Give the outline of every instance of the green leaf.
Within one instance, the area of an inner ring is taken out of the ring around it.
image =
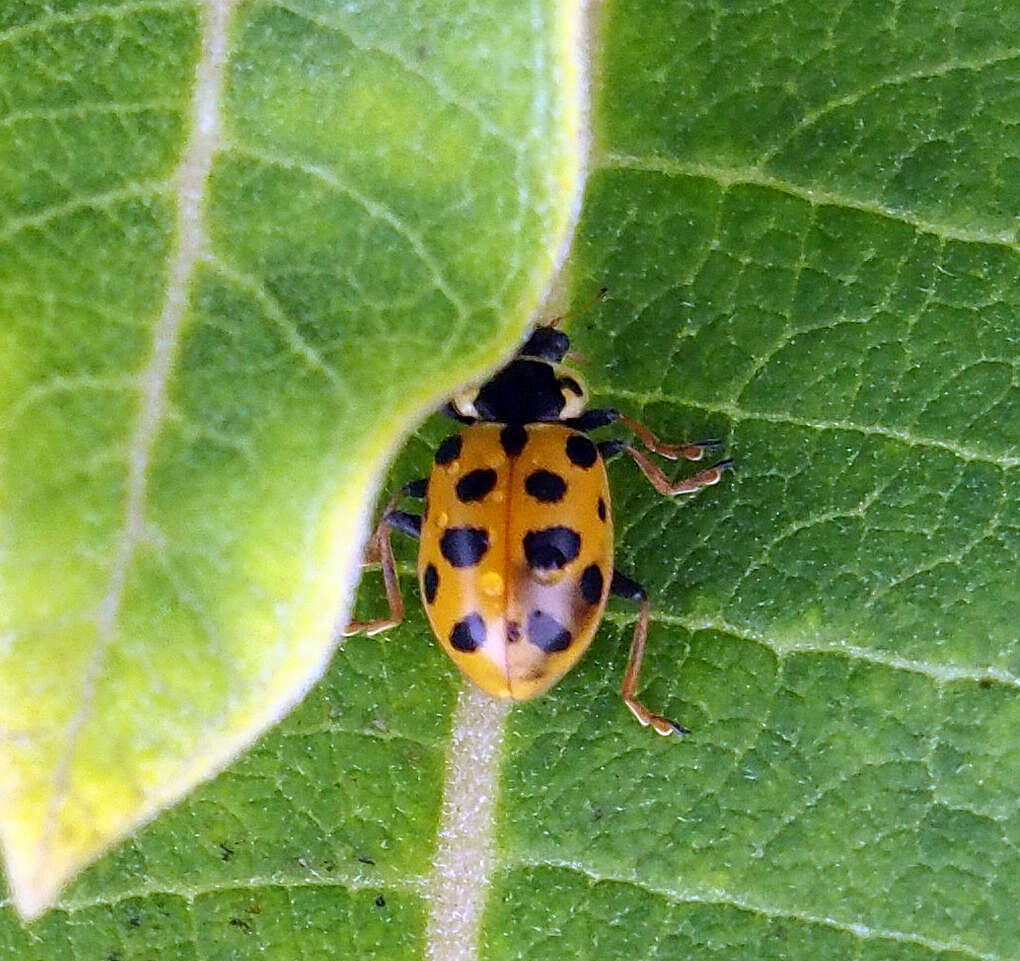
[[[599,404],[619,405],[667,438],[722,437],[738,469],[692,501],[661,499],[626,460],[611,465],[620,567],[645,583],[654,608],[641,697],[694,731],[683,743],[638,728],[617,696],[635,613],[615,601],[590,653],[547,697],[502,714],[459,692],[457,673],[431,642],[411,584],[412,545],[397,543],[409,617],[385,638],[351,638],[303,705],[227,770],[83,874],[56,909],[25,930],[12,918],[0,931],[0,957],[21,958],[450,958],[458,935],[445,896],[459,890],[481,958],[684,958],[937,961],[1017,958],[1020,830],[1015,772],[1020,764],[1020,604],[1015,585],[1020,544],[1017,185],[1016,12],[981,0],[965,5],[688,4],[669,1],[606,5],[594,36],[599,71],[587,192],[568,274],[578,302],[606,283],[610,299],[568,325]],[[423,474],[447,425],[426,421],[396,461],[386,488]],[[358,607],[365,615],[383,609],[378,577],[368,576]],[[299,230],[280,241],[280,261],[301,254]]]
[[[18,0],[0,10],[0,311],[2,338],[0,484],[0,690],[0,830],[14,903],[30,917],[49,905],[70,875],[123,835],[221,768],[300,698],[326,665],[352,593],[379,475],[407,427],[467,377],[491,366],[515,341],[545,289],[570,229],[580,168],[575,12],[548,4],[481,17],[440,3],[339,5],[327,2],[41,2]]]

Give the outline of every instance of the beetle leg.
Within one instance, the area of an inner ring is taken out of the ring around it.
[[[392,511],[385,515],[385,521],[389,528],[400,531],[415,538],[420,537],[423,520],[422,515],[412,513],[404,511]]]
[[[396,528],[417,537],[420,530],[421,520],[420,516],[396,510],[396,505],[405,494],[403,490],[393,496],[384,510],[380,520],[368,543],[363,564],[379,563],[383,579],[390,616],[366,621],[351,620],[341,634],[347,636],[362,632],[370,636],[386,630],[400,623],[404,616],[404,605],[397,578],[390,537],[392,528]]]
[[[408,482],[403,486],[402,491],[404,495],[419,499],[424,498],[427,492],[428,478],[420,478]]]
[[[667,735],[673,733],[682,735],[690,732],[681,724],[651,712],[635,698],[639,672],[644,653],[649,621],[649,604],[645,590],[641,585],[614,570],[610,588],[612,594],[640,602],[639,612],[621,688],[621,694],[626,705],[643,726],[651,726],[658,734]]]
[[[590,299],[579,307],[557,316],[553,318],[542,326],[556,329],[563,320],[583,314],[598,302],[604,299],[609,289],[607,286],[602,286],[597,291]]]
[[[596,446],[600,455],[605,462],[621,454],[627,445],[623,440],[616,438],[609,439],[597,442]]]
[[[665,495],[670,496],[695,492],[704,487],[716,484],[720,479],[724,471],[732,467],[733,461],[728,458],[700,471],[691,477],[681,479],[675,482],[669,480],[659,467],[642,452],[629,445],[625,445],[623,449],[635,462],[655,489]]]
[[[582,432],[588,432],[613,423],[621,417],[620,412],[613,408],[590,408],[574,418],[570,418],[564,422],[567,426]]]
[[[583,432],[587,432],[619,421],[627,426],[638,438],[645,448],[670,460],[675,460],[681,457],[688,460],[696,461],[702,458],[706,450],[718,448],[721,442],[716,437],[687,444],[674,445],[663,442],[641,424],[614,408],[591,408],[575,418],[565,421],[568,426]],[[623,442],[611,440],[600,442],[600,452],[605,444],[603,458],[614,456],[624,448]]]
[[[668,444],[660,440],[641,424],[624,414],[619,413],[617,419],[627,426],[640,440],[647,449],[668,459],[675,460],[679,457],[692,461],[696,461],[701,459],[705,451],[719,447],[720,441],[715,438],[708,439],[688,444],[678,445]]]

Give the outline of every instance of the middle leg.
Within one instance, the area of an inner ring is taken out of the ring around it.
[[[379,563],[389,610],[388,616],[367,621],[351,620],[342,632],[344,637],[363,632],[370,636],[386,630],[400,623],[404,616],[404,605],[397,578],[395,561],[391,543],[391,531],[396,528],[417,538],[420,534],[422,519],[420,515],[396,510],[396,506],[404,496],[423,497],[425,492],[425,480],[411,482],[392,497],[385,507],[379,522],[368,542],[363,564]]]

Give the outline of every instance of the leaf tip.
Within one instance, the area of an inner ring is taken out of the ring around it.
[[[53,859],[40,853],[38,857],[25,856],[21,858],[7,856],[6,861],[6,872],[10,895],[10,903],[22,921],[27,924],[37,919],[55,906],[64,887],[76,870],[77,866],[55,864]]]

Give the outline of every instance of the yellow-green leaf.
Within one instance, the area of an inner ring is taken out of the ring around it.
[[[130,830],[219,769],[299,699],[324,668],[350,599],[380,471],[406,429],[456,384],[490,366],[516,340],[547,286],[569,237],[581,164],[578,10],[571,3],[486,8],[444,4],[149,0],[119,3],[14,1],[0,9],[0,830],[14,903],[29,917],[49,905],[70,875]]]

